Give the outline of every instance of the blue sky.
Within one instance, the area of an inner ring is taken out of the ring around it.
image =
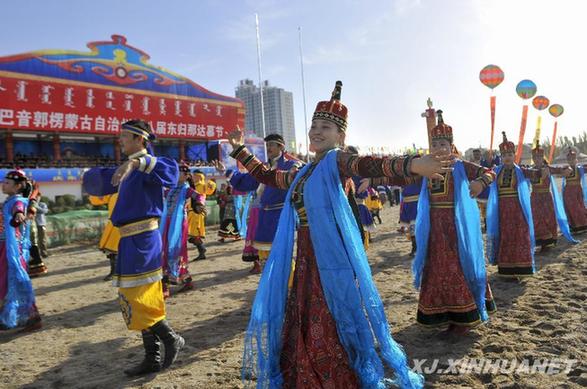
[[[478,73],[483,66],[494,62],[505,71],[505,80],[494,92],[497,97],[496,134],[505,129],[513,140],[517,138],[523,101],[515,94],[514,87],[520,79],[531,78],[538,86],[538,92],[565,107],[565,113],[559,119],[559,134],[571,136],[587,129],[582,118],[586,82],[587,56],[585,49],[587,2],[566,0],[390,0],[286,1],[264,0],[232,1],[194,1],[183,0],[151,1],[123,0],[77,1],[7,0],[2,5],[0,56],[47,48],[84,50],[87,42],[107,39],[113,34],[126,35],[129,44],[150,53],[152,63],[182,74],[212,91],[232,96],[239,79],[257,78],[254,13],[258,13],[260,18],[264,78],[272,84],[293,92],[298,142],[304,142],[304,125],[297,29],[301,25],[303,32],[308,116],[312,113],[317,101],[328,98],[336,79],[343,80],[343,101],[350,108],[348,143],[365,147],[374,146],[397,150],[410,145],[426,146],[425,121],[419,115],[426,107],[426,98],[431,97],[436,107],[444,110],[445,121],[454,127],[456,145],[462,149],[489,143],[489,90],[478,81]],[[542,138],[551,136],[554,119],[544,112]],[[532,141],[537,111],[530,109],[526,141]]]

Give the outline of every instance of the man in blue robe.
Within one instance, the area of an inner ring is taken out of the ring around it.
[[[150,150],[150,143],[155,137],[149,124],[141,120],[131,120],[123,124],[120,137],[121,150],[129,159],[117,168],[92,168],[85,173],[83,179],[83,188],[89,195],[102,196],[118,192],[118,199],[111,215],[111,223],[120,230],[121,237],[118,249],[118,257],[113,278],[113,286],[119,287],[119,302],[123,316],[129,330],[141,330],[145,354],[145,358],[138,366],[125,370],[126,375],[137,376],[160,371],[170,366],[175,360],[185,342],[183,338],[174,332],[167,322],[161,282],[162,276],[161,263],[162,243],[158,226],[163,207],[163,187],[174,187],[178,180],[179,172],[178,165],[174,160],[164,157],[155,157]],[[161,341],[165,347],[165,355],[162,362],[161,353]]]
[[[255,232],[253,246],[257,249],[260,260],[267,259],[274,239],[279,219],[287,192],[287,190],[283,190],[266,186],[259,183],[250,173],[233,172],[231,175],[229,172],[230,182],[234,189],[244,192],[257,191],[258,196],[260,196],[260,208],[257,228]],[[279,134],[269,134],[265,139],[268,159],[272,169],[287,170],[291,169],[299,161],[286,153],[284,138]],[[260,261],[255,261],[252,272],[259,273],[261,269]]]

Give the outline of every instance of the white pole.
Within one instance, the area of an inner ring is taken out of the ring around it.
[[[306,146],[306,158],[309,162],[309,145],[308,126],[307,117],[306,96],[305,87],[304,66],[303,61],[302,38],[302,31],[301,27],[298,27],[299,35],[299,44],[300,60],[301,70],[302,92],[303,99],[304,119],[304,123]]]
[[[262,133],[264,139],[266,136],[264,110],[263,84],[262,78],[261,65],[261,49],[259,27],[259,21],[258,14],[255,14],[256,30],[257,55],[258,65],[258,72],[260,95],[261,113]]]

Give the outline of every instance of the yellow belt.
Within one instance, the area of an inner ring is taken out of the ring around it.
[[[534,192],[539,193],[549,193],[550,191],[550,189],[533,189]]]
[[[145,219],[140,221],[127,224],[119,227],[120,234],[122,238],[137,235],[144,232],[151,231],[155,230],[159,228],[158,222],[158,218],[151,218]]]
[[[454,202],[433,202],[431,203],[430,204],[430,208],[445,209],[455,208],[454,207]]]
[[[277,203],[279,204],[268,205],[263,208],[263,210],[267,211],[274,210],[282,209],[284,207],[284,203]]]
[[[403,201],[406,202],[415,202],[419,200],[419,195],[414,195],[410,196],[407,196],[403,197]]]

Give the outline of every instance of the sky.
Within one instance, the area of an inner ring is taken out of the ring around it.
[[[426,121],[420,115],[426,108],[426,100],[430,96],[436,109],[443,109],[445,122],[453,126],[455,143],[459,149],[489,145],[490,133],[489,100],[492,92],[479,81],[479,72],[485,65],[496,64],[504,70],[506,80],[493,91],[497,99],[495,145],[499,144],[503,130],[515,141],[518,136],[523,103],[532,103],[517,96],[515,86],[521,79],[531,79],[538,85],[538,94],[564,106],[565,112],[559,119],[559,135],[573,136],[587,130],[581,118],[584,93],[586,89],[587,52],[584,39],[587,35],[587,1],[579,0],[317,0],[309,1],[245,0],[241,1],[193,0],[140,1],[4,0],[1,4],[3,18],[0,27],[0,56],[42,49],[85,50],[87,42],[105,40],[113,34],[126,35],[129,44],[149,53],[151,63],[174,71],[217,93],[233,96],[239,80],[249,78],[258,81],[254,14],[259,13],[263,76],[270,84],[293,92],[297,143],[305,143],[304,109],[301,78],[298,27],[302,29],[308,122],[318,101],[328,99],[336,80],[343,80],[342,102],[350,109],[347,142],[367,150],[371,147],[384,147],[389,151],[399,151],[410,146],[427,147]],[[554,120],[546,111],[542,111],[542,140],[551,137]],[[525,141],[532,141],[538,112],[531,107]]]

